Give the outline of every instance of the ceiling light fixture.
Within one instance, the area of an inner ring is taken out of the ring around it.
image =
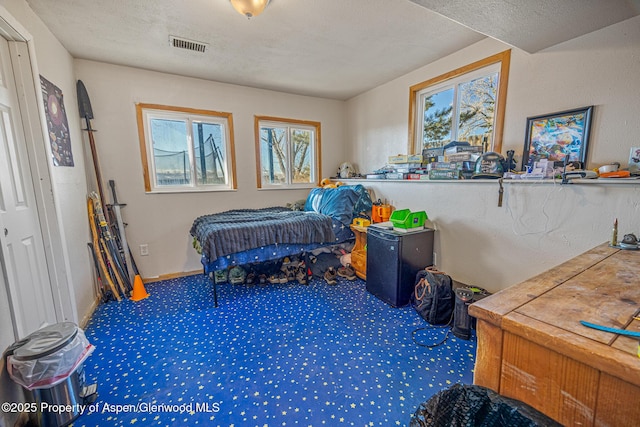
[[[249,18],[256,16],[263,12],[267,5],[269,4],[270,0],[230,0],[231,3],[235,10],[241,14]]]

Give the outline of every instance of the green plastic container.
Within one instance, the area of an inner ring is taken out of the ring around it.
[[[424,226],[426,219],[428,219],[426,212],[422,211],[412,212],[408,209],[403,209],[392,212],[390,219],[394,227],[398,228],[407,229],[420,227]]]

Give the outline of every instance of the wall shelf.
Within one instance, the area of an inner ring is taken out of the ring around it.
[[[596,179],[571,179],[568,184],[562,184],[561,179],[543,179],[515,180],[509,179],[503,180],[503,184],[523,184],[528,185],[532,184],[573,185],[577,184],[600,185],[640,185],[640,178],[600,178]],[[497,179],[481,179],[445,180],[415,180],[371,179],[346,179],[332,178],[332,181],[338,181],[350,184],[359,184],[366,185],[367,182],[384,183],[398,183],[421,184],[467,184],[476,183],[480,184],[484,183],[495,184],[499,183]]]

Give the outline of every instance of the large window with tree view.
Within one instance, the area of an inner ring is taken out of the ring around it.
[[[318,180],[320,140],[320,122],[260,116],[256,116],[256,145],[258,164],[258,188],[291,188],[315,186]]]
[[[146,188],[146,192],[205,191],[233,189],[235,179],[231,114],[204,110],[145,104],[137,104],[138,122]]]
[[[506,95],[510,51],[506,51],[411,87],[410,138],[410,152],[421,153],[423,149],[440,148],[453,141],[464,141],[483,147],[483,151],[500,151],[502,143],[502,125],[504,117],[504,106]]]

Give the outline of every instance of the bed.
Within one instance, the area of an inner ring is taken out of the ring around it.
[[[239,209],[202,216],[195,219],[190,230],[196,250],[200,253],[205,275],[212,276],[214,271],[225,269],[232,266],[263,262],[282,258],[286,256],[299,255],[320,247],[335,245],[352,240],[354,236],[349,226],[355,216],[363,212],[369,213],[371,209],[371,199],[366,189],[361,184],[334,188],[315,188],[311,190],[301,211],[283,207],[273,207],[258,209]],[[214,292],[214,303],[217,308],[217,291],[215,281],[212,277]]]

